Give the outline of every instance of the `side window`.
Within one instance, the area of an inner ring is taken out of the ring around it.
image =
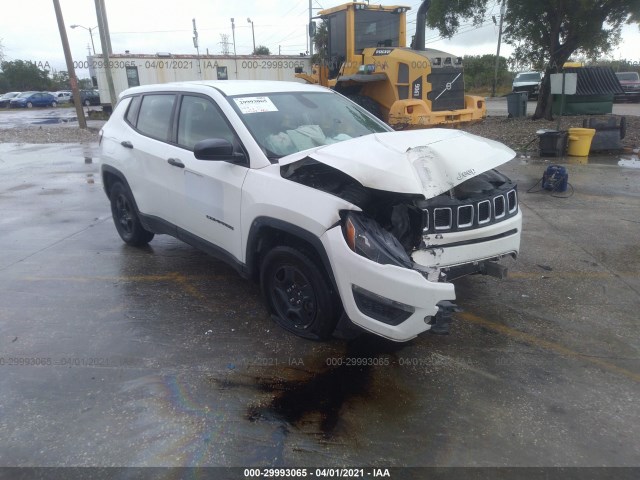
[[[193,96],[183,96],[178,122],[178,134],[177,143],[181,146],[193,150],[194,145],[201,140],[212,138],[222,138],[232,142],[234,141],[234,134],[225,120],[221,112],[216,107],[212,101],[201,97]]]
[[[141,96],[136,96],[132,98],[128,108],[126,115],[126,121],[131,125],[135,127],[136,125],[137,116],[139,109],[141,101]]]
[[[130,87],[139,86],[140,84],[138,70],[137,66],[127,66],[125,67],[126,71],[126,75],[129,88]]]
[[[136,126],[141,133],[160,140],[167,141],[168,137],[172,111],[175,98],[174,94],[151,94],[143,96]]]

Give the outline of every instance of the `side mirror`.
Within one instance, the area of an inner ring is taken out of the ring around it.
[[[197,142],[194,147],[194,155],[196,159],[214,161],[227,161],[231,163],[242,163],[245,159],[245,154],[234,152],[234,148],[231,142],[225,139],[219,138],[212,138]]]

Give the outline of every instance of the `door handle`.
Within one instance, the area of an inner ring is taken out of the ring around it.
[[[122,141],[121,144],[123,147],[133,149],[133,145],[130,141],[126,140],[124,141]]]
[[[173,158],[169,158],[167,161],[169,164],[180,168],[185,168],[185,165],[178,159]]]

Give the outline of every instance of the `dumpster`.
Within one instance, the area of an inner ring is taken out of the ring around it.
[[[526,112],[528,96],[528,92],[519,92],[517,93],[513,93],[507,94],[507,108],[509,117],[526,117]]]
[[[590,149],[592,140],[596,131],[595,129],[581,128],[570,128],[569,131],[568,155],[573,156],[588,156]]]
[[[539,138],[539,155],[542,157],[563,157],[567,147],[568,133],[565,131],[549,130],[538,130],[537,134]]]

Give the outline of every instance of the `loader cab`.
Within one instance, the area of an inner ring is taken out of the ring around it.
[[[328,32],[328,57],[329,79],[336,78],[343,63],[349,71],[357,70],[362,63],[362,56],[365,48],[390,48],[406,46],[406,13],[410,7],[400,6],[373,6],[363,3],[349,3],[320,12],[320,17],[327,22]]]

